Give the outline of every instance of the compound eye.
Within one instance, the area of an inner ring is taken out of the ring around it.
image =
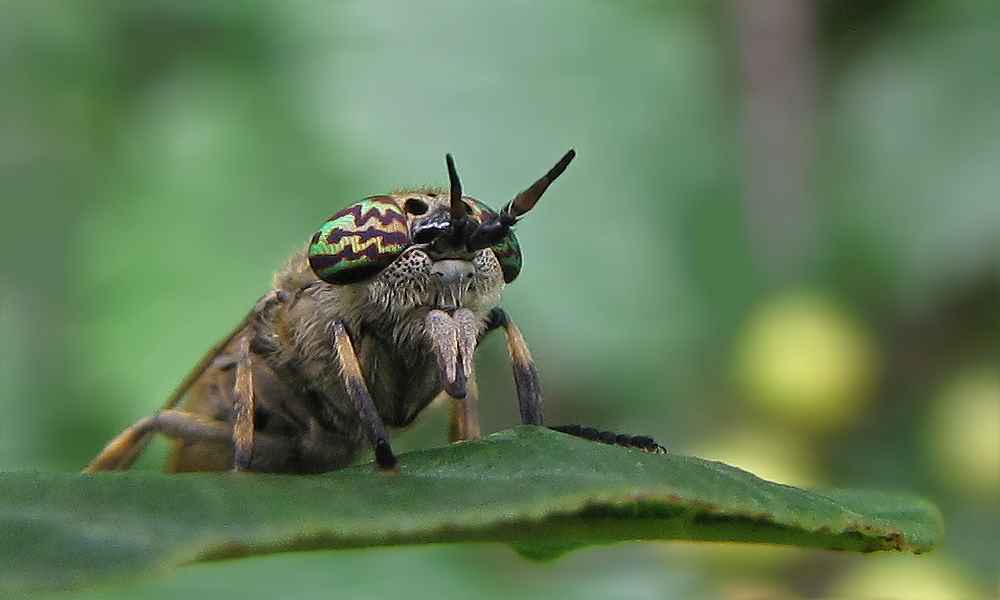
[[[404,210],[411,215],[417,216],[425,214],[428,210],[428,205],[423,201],[418,198],[408,198],[404,204]]]
[[[495,245],[490,247],[500,264],[505,282],[510,284],[519,274],[522,267],[522,256],[520,247],[516,237],[512,231],[500,242]]]
[[[353,283],[375,275],[389,264],[410,245],[406,214],[390,196],[376,196],[363,200],[336,213],[328,219],[313,237],[308,250],[308,258],[310,266],[316,275],[325,282],[335,284]]]

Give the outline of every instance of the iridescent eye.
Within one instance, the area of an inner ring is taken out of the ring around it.
[[[320,279],[329,283],[342,284],[357,282],[374,275],[390,263],[410,245],[410,241],[405,213],[390,196],[374,196],[350,206],[334,214],[313,237],[308,250],[308,259],[311,268]]]
[[[501,266],[505,282],[509,283],[517,277],[522,267],[522,256],[519,244],[513,232],[510,232],[501,242],[491,247]]]

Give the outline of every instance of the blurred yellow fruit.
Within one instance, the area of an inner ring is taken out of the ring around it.
[[[794,600],[801,597],[775,582],[766,582],[750,580],[734,580],[720,587],[720,597],[725,600]]]
[[[927,447],[936,477],[970,495],[991,497],[992,502],[1000,495],[1000,372],[986,369],[970,369],[956,376],[942,391],[934,401],[927,424]]]
[[[866,406],[872,390],[878,359],[867,331],[831,301],[819,295],[798,293],[781,296],[762,306],[751,317],[736,347],[736,378],[748,400],[768,414],[819,430],[832,430],[843,427],[856,419]]]
[[[786,431],[776,431],[744,426],[723,435],[717,435],[686,451],[693,455],[724,462],[748,471],[764,479],[796,486],[813,487],[825,483],[815,463],[816,455],[814,449],[800,437]]]
[[[756,582],[778,573],[788,565],[802,558],[801,548],[777,545],[743,543],[737,544],[722,542],[663,543],[663,552],[670,564],[675,564],[683,560],[692,560],[704,566],[711,578],[716,580],[725,578],[735,583],[744,579]]]
[[[947,556],[939,552],[932,555],[920,557],[882,554],[863,557],[859,565],[834,584],[827,595],[832,598],[868,598],[910,600],[964,600],[984,597],[963,572],[958,564]]]

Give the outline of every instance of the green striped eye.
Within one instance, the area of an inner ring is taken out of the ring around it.
[[[310,266],[319,278],[327,283],[342,284],[357,282],[376,274],[390,263],[410,245],[410,240],[406,216],[402,208],[390,196],[376,196],[367,198],[336,213],[328,219],[313,237],[309,247],[308,258]]]
[[[516,236],[511,231],[501,242],[491,247],[492,250],[500,263],[505,283],[509,283],[515,279],[520,272],[522,265],[522,257],[520,248]]]

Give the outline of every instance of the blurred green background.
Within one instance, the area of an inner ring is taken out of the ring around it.
[[[653,435],[674,451],[718,458],[786,483],[889,488],[925,494],[943,507],[948,529],[946,545],[929,556],[853,555],[753,546],[635,544],[582,551],[550,565],[529,563],[502,546],[429,547],[278,556],[195,566],[92,596],[169,598],[210,591],[216,598],[547,597],[558,592],[582,598],[813,597],[969,598],[996,594],[1000,531],[1000,22],[1000,3],[960,1],[530,2],[5,2],[0,20],[0,223],[0,469],[78,470],[119,429],[157,407],[188,369],[269,287],[270,275],[332,212],[364,196],[410,185],[446,183],[443,153],[455,153],[467,192],[497,207],[540,175],[570,146],[580,156],[518,230],[526,266],[503,300],[524,331],[544,379],[548,419]],[[485,431],[515,425],[517,413],[502,336],[487,340],[479,356]],[[436,406],[397,441],[400,449],[445,444],[445,409]],[[157,468],[167,446],[159,444],[140,468]]]

